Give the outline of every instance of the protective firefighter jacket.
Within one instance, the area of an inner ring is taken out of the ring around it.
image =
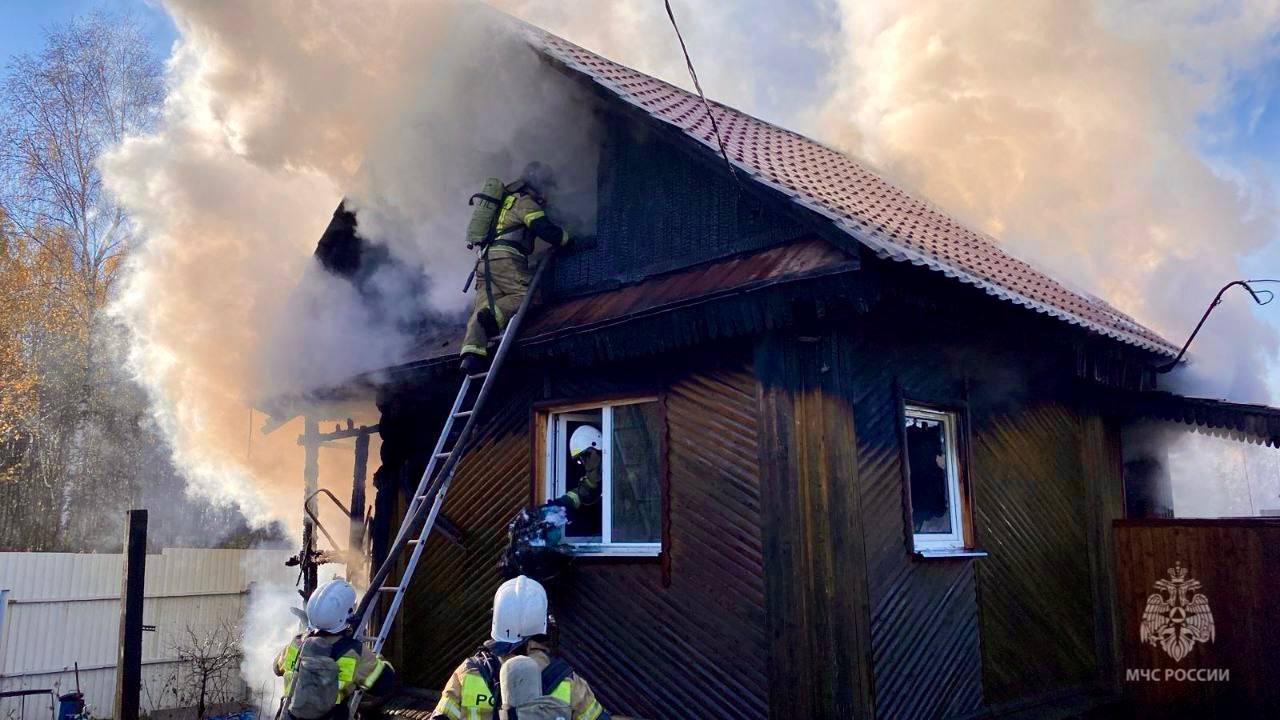
[[[471,667],[469,662],[464,662],[451,676],[433,713],[430,720],[491,720],[497,716],[497,710],[492,691],[483,676]],[[568,704],[572,712],[571,720],[608,720],[608,715],[596,699],[587,682],[577,672],[572,672],[547,694],[552,697]],[[526,654],[537,662],[541,671],[553,662],[547,646],[531,640],[527,645]]]
[[[345,702],[357,688],[376,693],[392,684],[394,671],[388,663],[346,633],[329,633],[318,631],[309,631],[296,635],[278,654],[274,663],[274,673],[284,678],[284,693],[287,698],[292,692],[303,644],[308,643],[308,653],[326,653],[335,660],[337,675],[337,694],[333,701],[334,711],[329,717],[346,717]]]
[[[468,322],[460,354],[487,355],[488,336],[477,316],[481,309],[491,308],[498,327],[503,329],[519,308],[528,290],[531,279],[528,258],[533,251],[537,237],[557,247],[566,247],[570,241],[568,232],[548,221],[544,210],[530,193],[517,191],[504,198],[496,223],[496,239],[482,250],[476,265],[473,310]]]

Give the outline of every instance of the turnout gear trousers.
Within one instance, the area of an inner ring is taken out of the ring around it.
[[[476,270],[473,310],[468,321],[461,351],[462,354],[488,355],[488,335],[478,317],[482,310],[489,308],[490,296],[493,303],[492,312],[500,330],[505,328],[509,320],[518,310],[527,292],[531,280],[527,255],[498,253],[499,247],[483,251],[491,256],[479,260]]]
[[[532,195],[526,192],[516,192],[505,198],[496,222],[496,240],[482,250],[476,265],[473,310],[469,319],[460,353],[487,356],[488,335],[477,316],[484,309],[490,309],[499,329],[503,330],[522,304],[530,283],[529,255],[533,252],[536,238],[540,237],[558,247],[569,245],[568,232],[548,222],[545,212]]]
[[[497,706],[494,701],[493,692],[480,672],[472,668],[470,663],[464,662],[451,676],[433,713],[430,720],[491,720],[497,716]],[[587,682],[576,673],[571,673],[547,694],[568,704],[572,711],[572,717],[566,720],[608,720],[608,715],[596,699]],[[527,655],[538,663],[540,670],[548,667],[552,661],[546,647],[534,641],[529,641]]]

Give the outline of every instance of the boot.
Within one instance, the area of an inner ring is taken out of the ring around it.
[[[483,356],[473,353],[467,353],[463,355],[461,363],[461,369],[465,374],[472,375],[485,371],[489,365],[489,361],[487,356]]]

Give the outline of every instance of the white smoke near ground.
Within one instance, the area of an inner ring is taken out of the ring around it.
[[[240,675],[258,703],[262,718],[273,714],[278,704],[282,690],[280,679],[273,672],[275,658],[295,634],[304,629],[303,622],[291,611],[303,607],[296,588],[292,585],[256,583],[251,586],[246,598],[245,613],[241,622],[241,652]]]
[[[134,334],[131,360],[194,492],[239,505],[255,523],[278,519],[297,528],[302,454],[296,443],[300,419],[263,438],[247,428],[251,406],[343,382],[352,375],[405,361],[418,319],[458,313],[468,300],[459,290],[472,260],[460,237],[470,211],[466,200],[490,175],[512,180],[531,159],[549,163],[559,171],[558,218],[578,232],[590,232],[590,213],[578,210],[594,206],[595,129],[586,92],[547,65],[492,12],[460,0],[348,2],[205,2],[172,0],[164,4],[180,32],[168,68],[169,95],[156,133],[130,139],[104,159],[104,176],[144,239],[130,259],[123,292],[113,308]],[[311,252],[342,197],[359,213],[361,237],[390,253],[400,271],[375,273],[359,287],[320,268]],[[321,485],[349,482],[350,464],[322,463]]]

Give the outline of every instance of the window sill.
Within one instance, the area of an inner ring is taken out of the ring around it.
[[[655,559],[659,557],[662,549],[660,544],[628,545],[571,544],[569,549],[574,557],[586,559],[596,558],[605,559],[614,558],[637,559]]]
[[[924,560],[976,558],[987,557],[988,553],[984,550],[973,548],[940,548],[936,549],[916,549],[913,554],[917,559]]]

